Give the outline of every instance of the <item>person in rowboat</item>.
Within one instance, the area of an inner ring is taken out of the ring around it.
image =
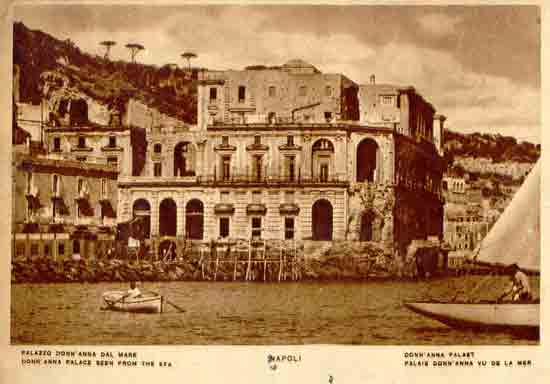
[[[507,268],[507,273],[509,274],[511,281],[508,290],[504,294],[499,297],[498,301],[500,301],[506,297],[511,297],[512,301],[529,301],[533,299],[530,285],[529,280],[526,274],[519,268],[517,264],[513,264]]]
[[[130,288],[124,296],[124,298],[130,298],[130,299],[139,297],[140,295],[141,297],[141,291],[137,287],[135,282],[133,280],[130,284]]]

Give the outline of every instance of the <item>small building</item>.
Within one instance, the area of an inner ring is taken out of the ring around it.
[[[113,247],[116,233],[116,213],[118,196],[116,182],[117,170],[108,164],[92,164],[69,160],[59,160],[46,157],[40,157],[15,152],[13,158],[12,171],[13,211],[12,215],[14,256],[27,258],[48,257],[59,259],[74,257],[100,257],[108,252],[109,248]]]

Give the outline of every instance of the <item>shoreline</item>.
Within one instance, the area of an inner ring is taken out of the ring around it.
[[[166,262],[160,261],[141,261],[113,259],[105,260],[66,260],[56,261],[45,258],[35,259],[31,261],[24,259],[11,261],[11,284],[78,283],[127,283],[131,281],[150,282],[175,282],[179,281],[230,282],[280,283],[291,282],[369,282],[406,281],[424,281],[413,273],[399,275],[381,267],[371,260],[357,260],[343,256],[330,257],[332,258],[302,260],[293,264],[289,263],[282,268],[279,264],[265,266],[260,262],[250,267],[244,262],[220,264],[216,271],[214,265],[205,266],[196,259],[189,259]],[[432,279],[457,276],[456,272],[449,270],[428,278]]]

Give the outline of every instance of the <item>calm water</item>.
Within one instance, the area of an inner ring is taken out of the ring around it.
[[[99,310],[102,292],[127,287],[119,284],[79,284],[13,285],[11,295],[11,339],[14,344],[288,344],[455,344],[534,344],[539,342],[503,333],[489,334],[455,330],[410,312],[402,306],[402,301],[452,297],[457,287],[474,286],[481,277],[465,277],[421,282],[310,283],[285,283],[281,284],[184,282],[170,283],[144,283],[141,288],[160,292],[185,309],[186,313],[179,313],[169,307],[163,314],[133,314]],[[481,291],[488,296],[497,295],[499,289],[494,281]]]

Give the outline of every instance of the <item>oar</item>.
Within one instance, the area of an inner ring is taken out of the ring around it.
[[[185,312],[187,311],[183,309],[174,303],[169,300],[165,297],[164,296],[164,301],[168,304],[169,304],[181,312]]]
[[[165,297],[167,296],[163,296],[163,301],[177,309],[179,311],[183,313],[184,312],[186,312],[186,310],[185,310],[169,300],[169,299]],[[152,293],[156,295],[160,296],[160,294],[156,292],[152,291],[146,291]]]

